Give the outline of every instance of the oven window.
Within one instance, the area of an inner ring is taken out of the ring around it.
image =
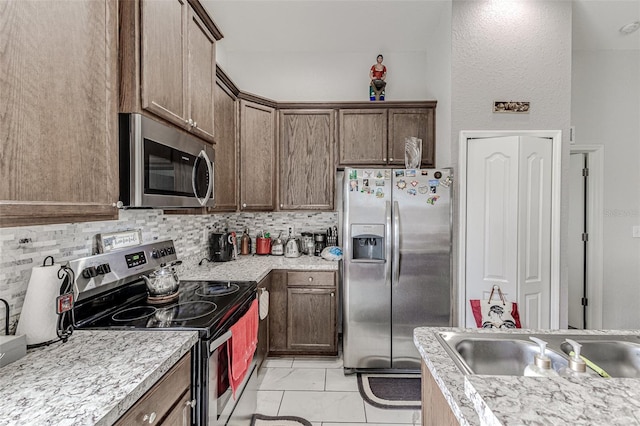
[[[193,169],[196,162],[196,157],[190,154],[185,153],[155,142],[149,139],[144,139],[144,149],[145,193],[152,194],[174,195],[181,196],[193,196],[192,177]]]

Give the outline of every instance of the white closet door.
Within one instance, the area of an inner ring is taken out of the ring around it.
[[[476,327],[468,300],[473,299],[487,299],[494,284],[498,284],[509,301],[518,303],[523,328],[550,328],[551,246],[551,225],[552,143],[551,139],[524,136],[510,136],[468,140],[467,153],[466,254],[466,327]]]
[[[521,312],[522,328],[545,329],[550,327],[551,243],[551,193],[552,143],[551,139],[523,136],[520,139],[519,185],[518,192],[519,203],[518,248],[518,302]]]
[[[467,156],[466,255],[466,327],[476,327],[469,303],[470,299],[487,299],[493,285],[497,283],[510,301],[516,301],[517,257],[518,248],[517,243],[518,175],[518,165],[519,137],[500,137],[496,138],[473,139],[468,141]]]

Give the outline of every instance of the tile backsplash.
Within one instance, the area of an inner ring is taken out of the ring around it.
[[[338,214],[334,212],[283,212],[261,213],[232,213],[205,215],[166,215],[160,210],[120,210],[119,220],[109,221],[33,226],[0,229],[0,297],[9,303],[11,312],[11,330],[15,329],[26,291],[32,268],[41,265],[45,257],[52,256],[56,263],[65,263],[70,260],[94,254],[96,250],[96,235],[102,233],[138,229],[142,231],[143,242],[168,239],[173,239],[177,250],[178,258],[195,258],[207,256],[206,238],[208,232],[229,230],[241,234],[247,227],[254,242],[257,231],[264,230],[276,237],[280,232],[285,237],[289,226],[294,226],[296,234],[306,231],[319,232],[338,224]],[[0,304],[0,322],[4,323],[5,310],[4,304]],[[4,335],[4,326],[0,332]]]

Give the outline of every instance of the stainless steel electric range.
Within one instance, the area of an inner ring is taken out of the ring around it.
[[[141,245],[71,261],[68,265],[74,273],[76,300],[73,311],[74,329],[133,329],[152,330],[177,329],[198,331],[200,337],[199,342],[192,351],[192,399],[197,400],[192,413],[193,425],[223,425],[227,423],[240,395],[241,391],[233,398],[228,378],[227,344],[231,337],[230,327],[244,315],[256,298],[256,281],[181,281],[176,295],[169,302],[159,303],[154,299],[148,299],[147,284],[141,277],[150,273],[155,269],[177,259],[173,242],[169,240]],[[251,374],[250,370],[239,389],[243,389]],[[255,361],[250,368],[255,369]]]

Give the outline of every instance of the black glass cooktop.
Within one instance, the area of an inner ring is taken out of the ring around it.
[[[228,281],[180,281],[178,298],[166,304],[148,303],[145,283],[136,283],[90,299],[78,302],[74,308],[77,328],[82,328],[157,329],[191,329],[200,331],[202,337],[212,337],[238,309],[247,309],[250,303],[256,296],[256,282]]]

